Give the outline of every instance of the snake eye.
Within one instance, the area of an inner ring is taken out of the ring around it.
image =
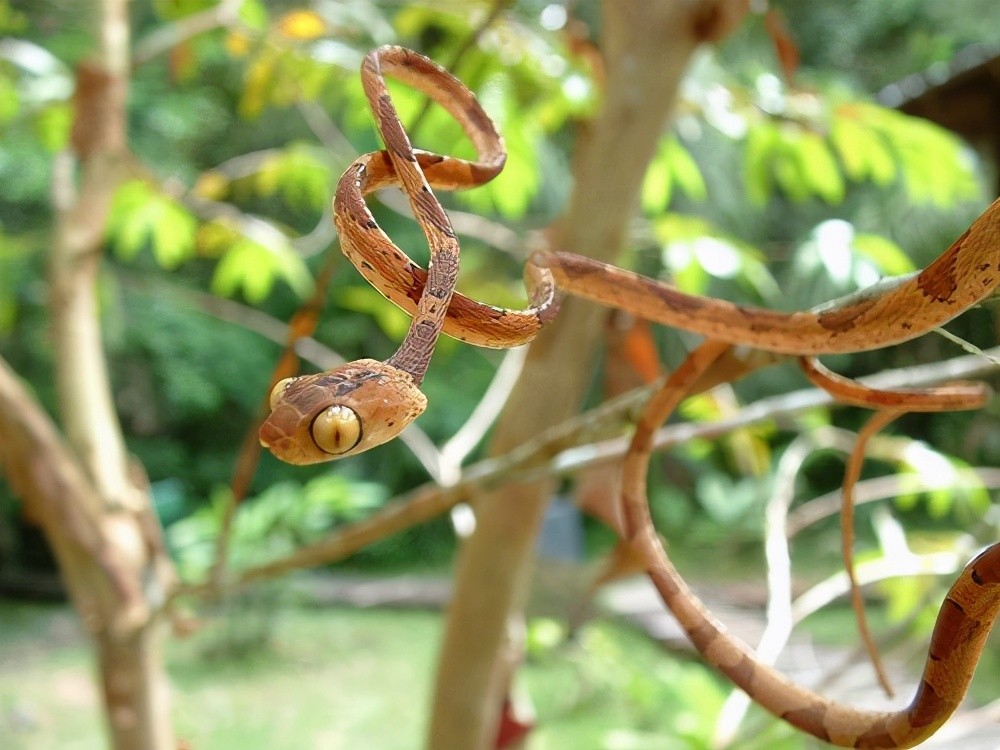
[[[341,405],[329,407],[319,414],[313,422],[311,429],[312,438],[318,447],[332,455],[337,455],[345,453],[355,447],[361,439],[361,423],[356,413],[348,407]]]
[[[269,404],[272,411],[274,410],[278,402],[284,394],[287,388],[294,379],[290,377],[281,380],[276,383],[271,392],[269,398]]]

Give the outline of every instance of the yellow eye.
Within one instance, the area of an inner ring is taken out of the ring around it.
[[[271,392],[269,398],[269,404],[272,412],[294,378],[284,378],[276,383]]]
[[[356,413],[347,406],[338,405],[329,407],[318,415],[313,422],[311,429],[312,437],[317,446],[331,455],[337,455],[347,452],[356,446],[361,438],[361,423]]]

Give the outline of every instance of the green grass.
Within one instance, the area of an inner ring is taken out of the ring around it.
[[[0,747],[21,750],[49,749],[72,750],[101,747],[99,701],[91,669],[85,636],[72,610],[66,607],[5,604],[0,610]]]
[[[415,750],[422,747],[443,618],[436,612],[380,609],[316,608],[277,603],[267,593],[224,616],[207,614],[202,629],[191,638],[168,641],[168,667],[173,689],[173,717],[177,735],[199,750],[318,749]],[[559,638],[560,625],[554,621],[536,621],[529,629],[529,657],[518,675],[517,690],[529,695],[537,714],[537,726],[527,750],[653,750],[703,750],[727,687],[700,663],[673,656],[634,630],[610,623],[590,623],[571,641]],[[87,639],[73,613],[67,606],[0,603],[0,747],[4,750],[102,750],[105,746]],[[746,725],[740,750],[793,750],[817,746],[792,734],[790,729],[755,710]],[[997,676],[980,669],[980,685],[994,698]],[[845,613],[831,612],[829,622],[852,632]],[[220,643],[243,644],[243,648],[220,649]]]
[[[208,657],[206,653],[217,652],[222,622],[212,620],[193,638],[169,641],[168,667],[173,685],[173,717],[178,735],[200,750],[245,750],[288,748],[416,750],[422,746],[442,625],[441,614],[424,611],[324,609],[285,606],[275,611],[268,645],[234,658]],[[603,623],[586,626],[575,641],[536,648],[519,677],[518,689],[528,692],[538,713],[538,728],[532,735],[530,750],[565,748],[700,748],[724,693],[720,681],[702,666],[666,655],[657,645],[628,628]],[[98,750],[105,747],[87,642],[72,612],[65,606],[10,604],[0,605],[0,746],[6,750]],[[244,613],[231,622],[248,624]]]
[[[440,627],[438,616],[423,612],[281,609],[270,645],[240,657],[205,657],[208,643],[216,639],[211,627],[194,638],[169,642],[168,665],[174,692],[173,714],[177,734],[198,748],[418,748],[422,737],[433,655]],[[10,750],[95,750],[105,747],[87,643],[68,608],[9,604],[0,610],[0,661],[3,677],[0,681],[0,747]],[[35,727],[29,731],[17,731],[15,716],[25,716]]]

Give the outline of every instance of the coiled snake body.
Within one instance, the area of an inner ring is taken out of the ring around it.
[[[526,343],[557,313],[556,288],[708,337],[701,362],[693,355],[687,377],[705,368],[730,345],[747,345],[769,351],[802,356],[880,348],[913,338],[939,326],[993,293],[1000,284],[1000,199],[987,209],[957,241],[921,272],[808,312],[782,313],[684,294],[659,282],[584,257],[562,252],[535,253],[525,275],[531,305],[521,312],[490,307],[454,292],[458,269],[458,246],[450,222],[431,190],[471,187],[490,180],[504,167],[503,141],[471,92],[449,73],[417,53],[398,47],[384,47],[367,55],[362,66],[363,84],[386,149],[359,157],[346,171],[335,192],[334,213],[344,252],[369,282],[414,318],[398,351],[388,361],[359,360],[323,373],[282,380],[271,393],[271,412],[260,429],[260,441],[282,460],[302,465],[354,455],[394,438],[427,407],[419,388],[440,332],[477,345],[504,348]],[[625,503],[629,539],[647,558],[650,576],[701,654],[769,711],[818,738],[849,748],[904,748],[921,743],[948,718],[963,698],[988,635],[1000,611],[1000,544],[992,546],[971,561],[949,592],[938,617],[921,683],[910,706],[898,712],[875,712],[838,704],[792,683],[727,634],[687,588],[667,558],[648,517],[644,481],[651,431],[679,397],[675,394],[652,404],[626,460]],[[470,161],[414,150],[397,117],[382,76],[388,74],[427,94],[454,116],[476,148],[478,159]],[[365,203],[364,195],[391,184],[402,187],[431,247],[430,263],[426,275],[382,232]],[[850,398],[858,398],[853,388],[806,360],[806,370]]]

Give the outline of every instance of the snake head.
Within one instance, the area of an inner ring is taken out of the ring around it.
[[[393,439],[425,410],[426,400],[408,373],[384,362],[364,358],[321,373],[285,379],[275,385],[270,396],[271,411],[259,430],[259,442],[283,462],[299,465],[318,463],[357,454]]]

